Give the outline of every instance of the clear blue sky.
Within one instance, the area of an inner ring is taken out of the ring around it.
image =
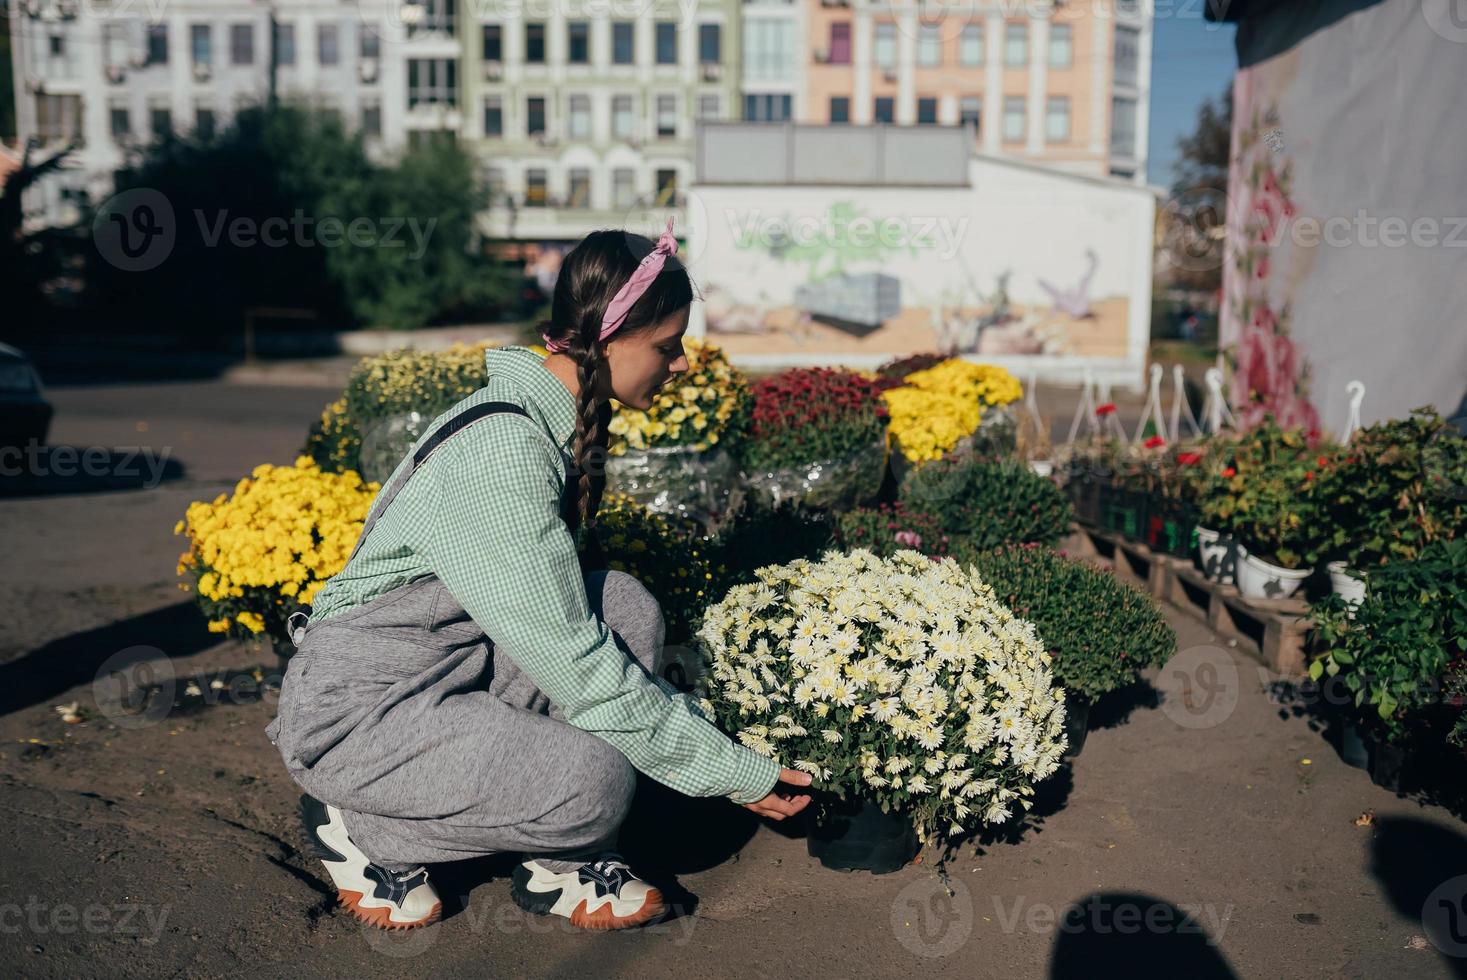
[[[1175,143],[1178,136],[1193,131],[1198,107],[1205,99],[1214,98],[1229,85],[1237,64],[1233,46],[1235,25],[1209,23],[1201,18],[1202,2],[1157,3],[1153,37],[1148,182],[1153,186],[1169,187],[1173,180],[1173,166],[1177,156]]]

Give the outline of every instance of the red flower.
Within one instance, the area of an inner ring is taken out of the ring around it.
[[[1224,469],[1221,474],[1225,478],[1229,478],[1235,475],[1236,471],[1234,467],[1230,466]]]
[[[1144,447],[1150,449],[1158,448],[1166,445],[1165,439],[1158,435],[1154,435],[1143,442]]]
[[[1113,403],[1105,403],[1096,408],[1096,414],[1102,416],[1112,414],[1116,412],[1116,405]]]
[[[1177,459],[1178,464],[1184,466],[1193,465],[1201,461],[1202,457],[1200,453],[1187,452],[1178,454]]]
[[[1328,466],[1328,459],[1324,456],[1318,456],[1317,459],[1317,465],[1322,468]]]
[[[1314,471],[1306,471],[1305,477],[1306,481],[1312,480],[1314,475]]]

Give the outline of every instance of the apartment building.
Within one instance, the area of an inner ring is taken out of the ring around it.
[[[498,238],[572,240],[597,227],[624,225],[638,209],[650,208],[683,219],[683,190],[691,182],[694,127],[698,121],[738,118],[739,8],[737,2],[625,4],[572,1],[562,5],[486,4],[462,30],[465,118],[461,133],[464,144],[481,158],[493,202],[481,225]]]
[[[366,0],[350,8],[334,0],[176,0],[160,7],[90,0],[25,0],[9,7],[18,134],[23,142],[34,137],[44,151],[78,142],[64,169],[39,184],[26,208],[38,223],[59,224],[74,222],[84,199],[101,200],[110,192],[114,175],[140,147],[165,134],[209,134],[225,124],[241,106],[266,100],[273,88],[282,97],[302,99],[341,113],[348,125],[362,129],[370,148],[380,149],[403,142],[409,121],[405,101],[385,94],[404,91],[406,59],[422,41],[408,38],[403,24],[389,19],[383,0]]]
[[[804,0],[807,26],[804,94],[795,118],[814,124],[973,125],[980,153],[1015,157],[1077,173],[1144,181],[1150,66],[1151,18],[1148,5],[1140,0],[1098,0],[1064,4],[1041,2],[920,3],[909,0]]]

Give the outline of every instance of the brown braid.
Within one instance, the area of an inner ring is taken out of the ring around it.
[[[600,372],[604,369],[604,361],[595,343],[588,348],[573,347],[566,351],[576,363],[579,389],[576,435],[572,473],[578,477],[575,512],[576,527],[594,528],[596,516],[605,485],[605,462],[611,410],[609,402],[598,403],[595,394]]]

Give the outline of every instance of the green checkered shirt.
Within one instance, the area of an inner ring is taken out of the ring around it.
[[[313,625],[430,573],[438,577],[497,646],[510,655],[571,724],[612,744],[640,771],[689,796],[727,796],[740,803],[757,801],[773,789],[780,766],[731,740],[702,715],[694,700],[661,678],[652,679],[617,646],[609,629],[590,611],[574,539],[560,512],[575,431],[576,405],[569,391],[528,347],[486,350],[487,384],[438,418],[432,427],[474,405],[494,400],[522,406],[530,416],[490,415],[444,442],[420,467],[379,519],[353,559],[317,593],[309,621]]]

